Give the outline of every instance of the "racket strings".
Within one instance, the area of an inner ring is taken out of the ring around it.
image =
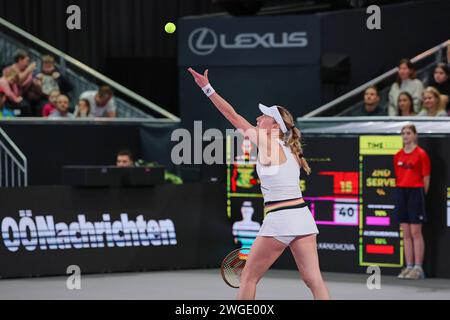
[[[237,288],[239,287],[241,275],[245,265],[246,261],[239,256],[239,250],[235,250],[237,251],[233,252],[224,259],[223,266],[223,275],[226,281],[230,286]]]

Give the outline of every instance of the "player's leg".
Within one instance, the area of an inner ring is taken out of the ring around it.
[[[249,253],[247,261],[241,275],[240,287],[237,298],[241,300],[255,299],[256,289],[257,284],[264,274],[282,253],[287,245],[271,237],[258,236],[252,246]]]
[[[290,243],[290,248],[295,260],[302,278],[305,283],[311,291],[315,299],[325,300],[330,299],[329,292],[323,280],[320,269],[316,240],[316,235],[301,236],[297,237]]]
[[[422,232],[422,222],[424,222],[426,218],[424,192],[422,188],[416,188],[411,190],[410,198],[408,200],[408,212],[410,220],[410,226],[411,236],[413,244],[414,263],[414,267],[412,270],[405,278],[410,279],[420,279],[424,278],[424,272],[422,266],[424,257],[424,253],[425,249],[424,240]]]
[[[402,269],[398,277],[402,279],[405,278],[412,269],[414,262],[413,240],[411,236],[410,222],[410,218],[408,212],[408,204],[409,190],[406,188],[397,188],[396,193],[396,211],[400,225],[403,235],[404,250],[404,254],[406,263],[406,267]]]
[[[424,245],[424,240],[422,232],[422,224],[412,224],[410,225],[411,231],[411,236],[413,240],[414,264],[418,265],[422,265],[424,257],[424,250],[425,252]]]
[[[408,223],[401,223],[400,225],[403,232],[403,235],[404,247],[406,264],[411,267],[414,263],[414,250],[413,239],[411,230],[411,226],[413,226]]]

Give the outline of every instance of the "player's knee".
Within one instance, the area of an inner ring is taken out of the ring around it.
[[[412,238],[411,234],[408,230],[408,232],[404,232],[403,235],[404,240],[406,241],[410,241]]]
[[[420,229],[416,229],[418,230],[411,230],[411,236],[414,240],[421,239],[422,237],[422,233]]]

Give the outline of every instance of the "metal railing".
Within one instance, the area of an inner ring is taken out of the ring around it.
[[[27,159],[24,155],[20,150],[9,137],[1,127],[0,130],[0,187],[26,187],[28,184]]]
[[[51,54],[59,58],[59,65],[60,70],[74,85],[73,98],[77,98],[84,91],[97,89],[99,83],[108,85],[128,100],[133,101],[133,104],[119,97],[115,97],[118,117],[147,118],[154,116],[167,118],[176,122],[181,121],[178,117],[145,98],[139,95],[102,74],[63,52],[21,29],[4,19],[0,17],[0,26],[25,39],[41,50]],[[24,45],[3,32],[0,32],[0,51],[4,55],[3,59],[11,59],[14,53],[17,48],[26,48],[30,53],[32,60],[36,62],[39,69],[41,58],[41,53],[34,49]],[[77,71],[95,80],[96,84],[82,76]],[[72,68],[67,68],[68,63]]]
[[[380,95],[385,96],[389,89],[388,86],[392,84],[398,71],[398,67],[395,67],[375,78],[363,84],[343,95],[304,115],[303,118],[309,118],[321,116],[331,116],[345,114],[349,109],[353,109],[358,102],[360,102],[363,93],[367,87],[376,85],[380,91]],[[418,55],[411,59],[411,62],[415,64],[416,69],[420,70],[419,75],[425,80],[431,68],[433,68],[436,62],[442,61],[442,52],[450,44],[450,40],[448,40]]]

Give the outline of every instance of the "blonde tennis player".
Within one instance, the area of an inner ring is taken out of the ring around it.
[[[315,299],[329,299],[329,293],[321,275],[317,250],[316,237],[318,230],[312,215],[303,199],[299,185],[300,169],[303,168],[309,175],[310,169],[303,155],[300,143],[300,131],[295,127],[293,117],[285,108],[278,106],[267,107],[261,104],[259,105],[262,115],[257,118],[257,126],[253,126],[235,111],[233,107],[216,92],[209,82],[207,69],[202,76],[190,67],[188,70],[192,75],[195,81],[216,107],[234,127],[258,146],[257,172],[261,182],[261,188],[265,205],[265,217],[261,228],[255,241],[252,246],[241,277],[238,299],[255,299],[257,283],[288,246],[289,246],[298,267],[301,277],[312,293]]]

